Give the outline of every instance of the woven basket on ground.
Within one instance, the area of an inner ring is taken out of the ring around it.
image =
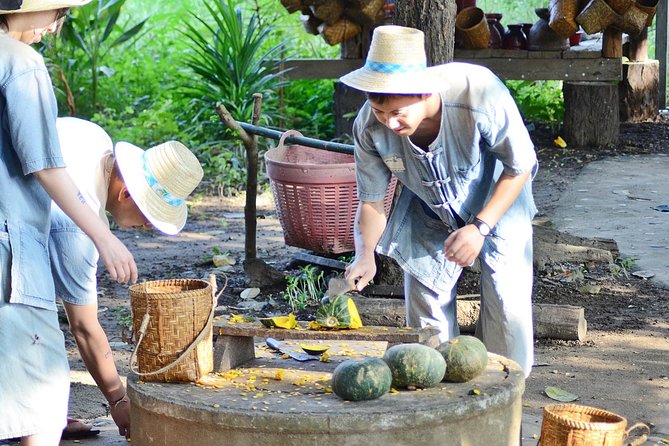
[[[578,30],[578,26],[575,20],[575,18],[578,13],[578,0],[551,0],[549,4],[549,25],[561,38],[567,38],[572,35]]]
[[[553,404],[544,407],[540,439],[538,446],[623,446],[623,441],[627,440],[631,432],[637,429],[645,431],[642,435],[627,444],[635,446],[644,443],[648,436],[649,429],[644,423],[638,423],[626,430],[627,420],[622,416],[597,408],[572,404]]]
[[[196,381],[213,370],[213,357],[212,324],[214,304],[215,282],[212,277],[211,284],[203,280],[189,279],[178,279],[151,281],[132,285],[129,289],[133,319],[133,329],[138,340],[131,359],[131,369],[145,381],[178,382],[191,382]],[[133,365],[136,356],[138,369]]]
[[[310,6],[314,16],[329,25],[333,25],[341,18],[344,11],[344,2],[341,0],[331,0],[326,3]]]
[[[362,27],[358,24],[349,19],[343,18],[331,25],[324,23],[318,26],[318,31],[329,45],[335,45],[345,41],[357,35],[362,31]]]
[[[621,31],[626,33],[631,36],[636,36],[641,33],[646,26],[648,19],[648,14],[635,5],[630,8],[621,16],[617,16],[616,20],[614,21],[613,26]]]
[[[602,31],[614,22],[617,16],[617,15],[604,0],[591,0],[576,18],[576,22],[580,25],[587,34],[593,34]]]

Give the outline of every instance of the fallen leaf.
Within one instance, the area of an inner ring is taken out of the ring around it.
[[[240,294],[240,298],[245,300],[250,299],[252,299],[256,297],[260,294],[260,289],[258,288],[245,288]]]
[[[545,394],[550,398],[557,401],[564,402],[569,402],[574,401],[579,398],[578,396],[562,389],[553,386],[549,386],[545,388]]]

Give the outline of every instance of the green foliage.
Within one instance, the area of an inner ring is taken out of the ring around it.
[[[632,257],[620,258],[620,257],[615,260],[614,265],[611,265],[611,271],[614,277],[618,278],[622,276],[628,278],[633,269],[636,265],[636,258]]]
[[[314,265],[306,265],[299,268],[300,272],[297,276],[286,276],[287,285],[286,290],[282,292],[282,296],[289,304],[294,312],[298,310],[305,309],[308,304],[318,304],[323,294],[323,290],[325,286],[324,272],[318,270]]]
[[[292,81],[284,87],[284,103],[281,124],[289,123],[281,126],[297,129],[302,133],[310,137],[327,140],[334,139],[334,80],[300,80]]]
[[[47,50],[48,57],[66,74],[65,78],[70,77],[70,81],[65,82],[63,88],[72,92],[72,86],[79,86],[74,90],[84,91],[88,94],[86,111],[90,113],[96,108],[98,96],[98,81],[100,74],[107,76],[113,75],[114,70],[104,64],[111,49],[126,43],[136,37],[148,19],[143,20],[133,25],[122,26],[118,22],[121,12],[126,0],[96,0],[79,8],[74,8],[69,11],[61,32],[60,39],[52,39],[52,50]],[[81,85],[83,79],[87,79],[90,83],[86,88]],[[76,109],[70,109],[72,114],[76,113]]]
[[[564,114],[564,104],[562,94],[562,82],[558,81],[514,81],[510,80],[505,82],[516,102],[521,113],[525,120],[540,121],[553,123],[562,121]]]
[[[279,69],[288,46],[286,41],[280,42],[266,50],[262,47],[268,39],[273,27],[268,25],[261,26],[259,15],[254,12],[246,24],[243,19],[242,9],[232,0],[215,0],[204,4],[214,24],[192,13],[191,17],[199,26],[187,21],[184,36],[190,44],[190,51],[184,55],[184,64],[195,74],[195,78],[183,88],[184,93],[202,106],[200,111],[213,110],[214,105],[220,101],[236,119],[249,121],[252,113],[253,101],[252,95],[259,92],[264,96],[263,113],[265,117],[272,114],[274,91],[284,83]]]

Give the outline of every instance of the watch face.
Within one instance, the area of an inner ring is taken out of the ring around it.
[[[481,235],[485,237],[486,236],[490,235],[491,230],[487,223],[486,223],[479,219],[474,219],[473,223],[478,229]]]

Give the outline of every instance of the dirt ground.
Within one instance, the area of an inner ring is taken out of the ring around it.
[[[579,396],[578,403],[610,410],[627,417],[630,423],[643,422],[650,426],[655,436],[653,444],[669,444],[669,290],[659,288],[650,281],[624,274],[615,275],[600,265],[562,265],[552,265],[535,275],[534,300],[538,303],[559,303],[584,307],[588,326],[586,342],[540,340],[536,344],[536,366],[526,384],[524,412],[540,417],[544,406],[553,402],[543,393],[546,386],[556,386]],[[177,278],[206,278],[215,268],[210,260],[217,250],[230,255],[237,263],[227,269],[228,284],[219,301],[219,313],[234,312],[254,315],[286,312],[288,308],[279,296],[279,288],[265,288],[254,300],[256,307],[244,307],[250,303],[239,298],[239,294],[247,285],[247,277],[243,271],[244,239],[243,197],[226,198],[212,195],[205,188],[193,201],[189,222],[180,236],[168,237],[148,231],[116,231],[134,253],[142,280]],[[535,196],[540,212],[538,218],[548,220],[560,194],[586,163],[612,155],[655,153],[669,153],[669,122],[660,119],[657,123],[622,124],[620,145],[596,149],[557,148],[552,142],[556,134],[551,128],[539,126],[532,132],[541,166],[534,184]],[[132,345],[124,343],[127,333],[121,328],[129,319],[126,310],[129,306],[127,287],[112,284],[101,269],[100,280],[100,319],[108,334],[122,375],[126,376]],[[270,195],[265,193],[258,198],[257,256],[279,271],[295,274],[294,255],[303,250],[286,246]],[[71,416],[89,420],[104,416],[106,412],[103,397],[87,377],[72,338],[68,335],[67,340],[74,380],[72,387],[70,408]],[[466,272],[459,288],[459,294],[478,293],[476,274]],[[584,284],[598,285],[599,293],[588,293]],[[577,270],[584,275],[574,281],[572,273]],[[300,317],[308,317],[316,307],[307,309]]]

